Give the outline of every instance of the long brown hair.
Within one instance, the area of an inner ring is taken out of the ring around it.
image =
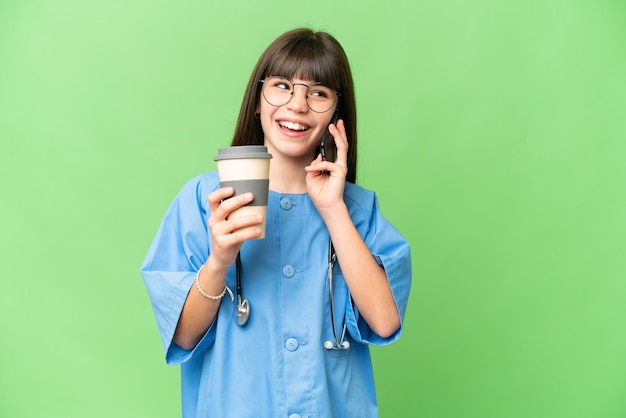
[[[272,42],[260,57],[252,73],[247,86],[233,139],[232,145],[263,145],[264,136],[260,121],[254,116],[260,99],[261,85],[260,80],[273,75],[277,75],[289,78],[298,78],[318,81],[334,89],[340,94],[337,107],[338,117],[344,121],[349,145],[347,159],[348,171],[346,180],[355,184],[357,168],[357,132],[356,107],[353,80],[347,57],[342,47],[334,37],[323,31],[315,32],[307,28],[298,28],[285,33]]]

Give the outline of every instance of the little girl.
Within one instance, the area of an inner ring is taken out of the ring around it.
[[[165,351],[167,364],[181,364],[183,417],[354,418],[377,417],[377,407],[369,345],[387,345],[400,337],[411,283],[411,262],[409,244],[380,213],[375,193],[356,185],[357,145],[355,98],[350,68],[343,48],[330,34],[297,28],[280,36],[262,54],[248,83],[232,145],[264,145],[271,156],[265,238],[259,240],[261,217],[254,215],[229,219],[229,213],[254,199],[250,193],[235,196],[232,187],[220,188],[217,172],[204,173],[187,183],[169,207],[140,271],[149,293]],[[238,283],[250,307],[248,321],[242,321],[233,292]]]

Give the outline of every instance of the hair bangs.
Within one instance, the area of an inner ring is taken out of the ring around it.
[[[289,79],[298,78],[304,80],[319,82],[338,91],[341,91],[343,83],[342,84],[338,63],[332,59],[332,55],[325,49],[323,45],[316,43],[300,42],[291,48],[283,50],[279,50],[268,65],[266,76],[281,76]]]

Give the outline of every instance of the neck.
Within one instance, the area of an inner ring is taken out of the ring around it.
[[[304,167],[310,164],[310,159],[305,159],[307,161],[288,158],[279,158],[271,159],[270,166],[270,182],[269,186],[271,190],[279,193],[296,194],[306,193],[307,189],[305,180],[306,174]]]

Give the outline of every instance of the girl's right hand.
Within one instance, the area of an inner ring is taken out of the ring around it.
[[[260,228],[250,228],[245,230],[241,228],[253,226],[262,222],[262,215],[249,215],[228,219],[230,213],[239,208],[252,201],[253,197],[252,193],[246,193],[229,199],[234,193],[233,187],[225,187],[217,190],[209,194],[208,198],[211,214],[208,220],[208,226],[211,232],[213,248],[210,258],[219,266],[224,269],[228,269],[234,262],[239,251],[244,241],[250,239],[258,238],[261,233]]]

